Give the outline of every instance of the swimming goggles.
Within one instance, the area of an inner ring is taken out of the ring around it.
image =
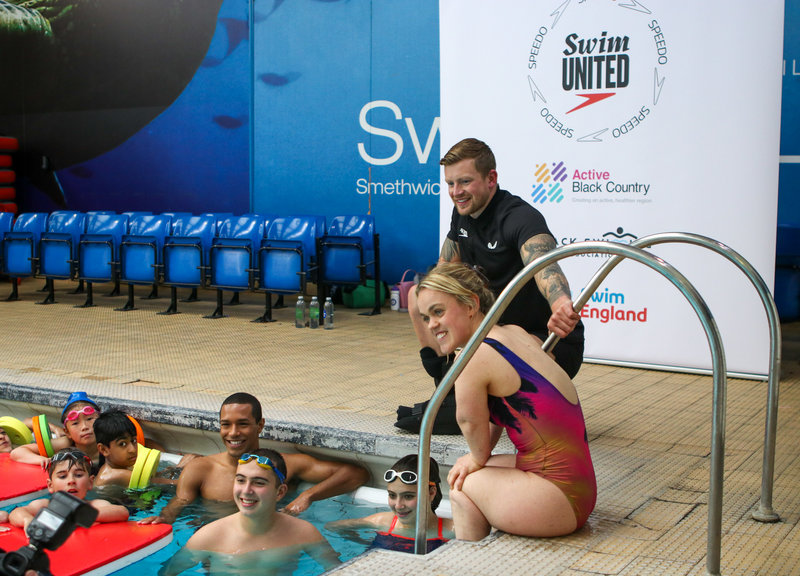
[[[418,479],[416,472],[412,471],[404,471],[398,472],[393,469],[388,469],[384,475],[384,482],[385,480],[388,484],[398,478],[405,484],[410,485],[416,484]],[[431,481],[428,485],[434,486],[437,484]]]
[[[255,454],[245,453],[239,458],[238,462],[241,464],[247,463],[254,459],[260,467],[273,471],[277,477],[281,484],[285,484],[286,479],[285,476],[269,458],[265,456],[259,456]]]
[[[80,462],[83,458],[89,471],[92,469],[92,462],[91,458],[81,451],[76,449],[65,449],[56,453],[50,460],[47,466],[48,473],[57,463],[64,461],[70,461],[76,463]]]
[[[93,406],[87,405],[82,408],[68,412],[65,418],[65,421],[71,421],[76,420],[82,415],[89,416],[95,413],[97,411]]]

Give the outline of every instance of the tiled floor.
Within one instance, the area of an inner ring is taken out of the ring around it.
[[[153,434],[171,449],[181,449],[167,424],[212,430],[220,401],[232,391],[250,391],[262,399],[268,424],[266,437],[310,451],[345,450],[367,463],[416,451],[416,436],[401,433],[392,426],[396,406],[426,399],[432,391],[431,381],[419,364],[414,338],[405,315],[389,311],[371,318],[340,307],[334,331],[293,328],[293,308],[275,310],[273,324],[250,323],[263,311],[263,295],[245,294],[239,306],[225,306],[226,319],[204,319],[215,307],[213,292],[202,292],[200,302],[178,304],[181,314],[167,317],[155,313],[167,308],[168,300],[136,300],[138,311],[118,312],[126,297],[103,297],[110,285],[95,286],[95,308],[74,308],[86,297],[66,293],[75,284],[57,283],[57,304],[39,307],[41,280],[22,283],[19,302],[0,302],[0,412],[19,408],[19,401],[56,408],[71,390],[82,389],[108,403],[119,403],[147,421],[165,423]],[[478,544],[455,542],[424,558],[377,551],[340,569],[339,574],[427,575],[535,574],[573,576],[589,574],[652,575],[705,575],[711,408],[711,377],[586,364],[575,379],[584,409],[599,486],[598,504],[586,527],[569,537],[541,540],[497,534]],[[759,524],[749,518],[760,496],[766,391],[765,382],[729,380],[723,517],[722,574],[780,576],[800,574],[800,324],[784,325],[784,342],[773,506],[782,519],[774,524]],[[433,453],[442,463],[452,463],[466,448],[461,437],[434,437]],[[207,434],[209,450],[214,450],[214,432]]]

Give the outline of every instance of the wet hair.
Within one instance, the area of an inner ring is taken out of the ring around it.
[[[238,392],[229,396],[223,401],[222,406],[232,404],[246,404],[251,406],[253,417],[257,423],[261,421],[262,417],[262,408],[258,399],[254,396],[248,393],[242,392]]]
[[[263,456],[270,459],[285,478],[287,477],[287,469],[285,461],[282,455],[278,452],[274,450],[266,448],[259,448],[248,453],[258,456]]]
[[[464,305],[474,306],[473,296],[477,296],[479,301],[479,309],[485,316],[494,303],[495,297],[489,286],[485,276],[467,264],[444,262],[434,267],[421,279],[416,289],[416,295],[419,296],[420,291],[425,288],[451,295]]]
[[[440,161],[440,165],[445,166],[449,166],[467,159],[474,159],[476,169],[482,177],[486,177],[490,171],[496,169],[496,162],[495,157],[490,147],[483,142],[474,138],[466,138],[455,144],[450,149]]]
[[[94,431],[96,442],[109,446],[112,442],[125,436],[136,438],[137,432],[133,423],[124,412],[115,409],[100,414],[94,423]]]
[[[68,462],[67,470],[69,470],[74,466],[81,468],[89,475],[93,475],[93,464],[90,459],[85,453],[78,449],[73,447],[69,447],[61,450],[53,456],[47,466],[47,473],[51,479],[57,465],[64,461]]]
[[[436,493],[431,502],[431,509],[434,513],[443,498],[440,482],[441,483],[439,467],[435,459],[430,456],[429,473],[429,480],[435,483]],[[417,472],[418,464],[418,454],[410,454],[403,457],[393,464],[391,469],[397,472],[410,471]]]

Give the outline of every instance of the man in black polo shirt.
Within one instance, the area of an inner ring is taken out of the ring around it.
[[[459,261],[479,266],[487,277],[495,296],[529,263],[557,246],[541,213],[523,200],[498,187],[498,177],[494,155],[489,147],[480,140],[469,138],[455,144],[441,160],[450,196],[454,203],[451,226],[440,252],[440,261]],[[568,282],[558,264],[554,263],[539,272],[534,281],[527,283],[517,295],[499,320],[500,324],[516,324],[545,341],[549,330],[561,338],[553,350],[556,361],[571,378],[577,374],[583,359],[583,325],[578,314],[574,311]],[[438,348],[432,335],[423,323],[416,306],[414,290],[409,293],[409,311],[415,332],[423,348],[420,352],[424,367],[438,381],[449,366],[448,358],[438,356]],[[398,411],[398,427],[408,429],[414,425],[402,420],[410,414],[401,407]]]

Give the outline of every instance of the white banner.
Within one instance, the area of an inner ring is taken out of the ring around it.
[[[490,145],[497,156],[500,187],[527,200],[543,213],[559,245],[584,240],[630,241],[659,232],[688,232],[709,236],[736,250],[757,269],[769,286],[773,285],[777,202],[783,19],[783,1],[707,0],[702,3],[670,0],[440,0],[441,108],[442,153],[463,137],[477,137]],[[642,363],[686,369],[710,369],[710,352],[704,329],[689,303],[666,278],[638,263],[626,261],[612,272],[584,309],[587,359]],[[721,331],[729,371],[764,375],[768,370],[768,331],[766,315],[755,290],[741,271],[719,255],[694,245],[661,245],[650,250],[672,264],[692,282],[708,304]],[[576,296],[605,260],[605,256],[582,256],[560,261]],[[441,240],[447,233],[453,202],[443,193],[441,205]]]

